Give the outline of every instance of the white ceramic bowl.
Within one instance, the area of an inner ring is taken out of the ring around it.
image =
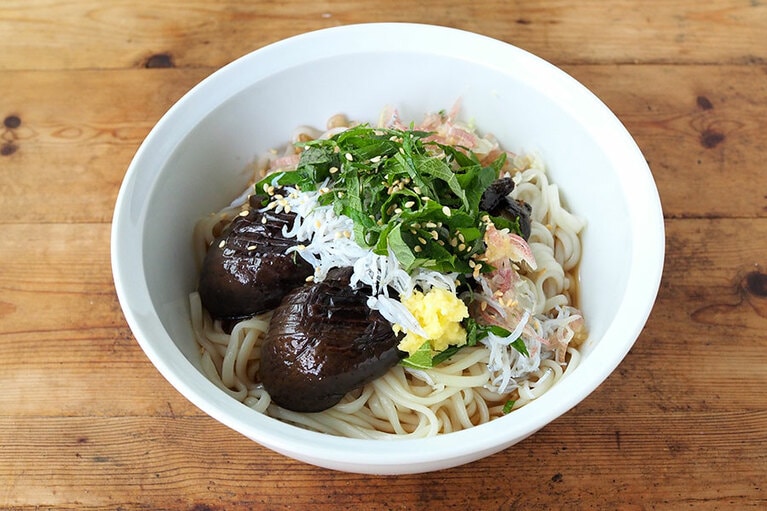
[[[511,45],[476,34],[441,27],[407,24],[367,24],[334,28],[300,35],[260,49],[222,68],[196,86],[166,113],[141,145],[127,172],[116,205],[111,238],[114,279],[121,306],[137,341],[160,372],[183,395],[209,415],[260,444],[295,459],[338,470],[381,474],[414,473],[451,467],[491,455],[527,437],[582,401],[616,368],[636,340],[652,308],[659,285],[664,255],[664,226],[658,194],[648,166],[629,133],[604,104],[570,76],[541,59]],[[225,205],[243,189],[249,176],[243,170],[257,155],[286,143],[296,125],[323,126],[329,116],[341,112],[353,119],[375,122],[384,105],[397,106],[405,119],[419,120],[426,113],[448,108],[460,97],[464,117],[473,119],[481,133],[493,132],[508,150],[540,153],[570,208],[588,221],[583,237],[580,296],[590,335],[583,348],[583,361],[562,385],[555,386],[539,399],[505,417],[475,428],[429,439],[382,441],[341,438],[303,430],[257,413],[222,393],[199,371],[199,352],[191,331],[187,299],[196,284],[196,268],[190,248],[192,227],[197,219]]]

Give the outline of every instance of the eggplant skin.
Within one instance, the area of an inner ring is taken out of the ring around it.
[[[531,219],[532,209],[531,205],[521,200],[511,198],[509,195],[513,190],[515,186],[511,178],[508,177],[495,180],[483,193],[479,205],[480,209],[494,216],[500,216],[513,220],[518,219],[520,228],[520,233],[525,240],[528,240],[531,234]]]
[[[286,250],[296,244],[296,240],[285,238],[282,234],[282,228],[293,224],[295,217],[294,213],[276,213],[251,207],[246,216],[237,216],[208,249],[201,268],[198,289],[203,307],[216,319],[236,320],[252,316],[275,308],[289,291],[303,284],[308,276],[314,273],[312,266],[295,253],[285,254]]]
[[[406,355],[397,349],[398,340],[388,321],[377,312],[367,307],[367,294],[349,287],[350,269],[332,270],[323,282],[305,285],[290,292],[275,310],[261,349],[259,377],[265,389],[276,404],[286,409],[298,412],[319,412],[334,406],[348,393],[383,375]]]

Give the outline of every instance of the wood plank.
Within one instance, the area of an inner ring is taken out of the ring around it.
[[[564,68],[592,90],[612,109],[634,137],[649,163],[657,184],[666,217],[767,217],[767,177],[763,162],[767,160],[767,146],[760,142],[767,131],[767,105],[762,99],[767,96],[767,75],[764,68],[745,66],[690,67],[666,66],[574,66]]]
[[[27,511],[35,505],[61,509],[149,508],[154,509],[355,509],[362,501],[369,510],[412,509],[458,510],[473,509],[548,509],[575,508],[598,497],[602,509],[678,509],[691,506],[697,509],[758,509],[766,503],[762,489],[766,454],[750,447],[767,441],[767,412],[728,413],[672,413],[664,415],[617,414],[564,417],[527,440],[489,458],[465,466],[436,473],[409,476],[383,477],[337,473],[296,462],[271,452],[204,417],[129,417],[33,418],[21,424],[0,416],[0,444],[6,461],[0,466],[0,479],[11,484],[0,491],[0,507]],[[485,474],[478,487],[477,474]]]
[[[4,227],[5,236],[0,246],[0,260],[4,261],[0,275],[0,377],[14,383],[0,392],[0,408],[3,414],[32,415],[174,414],[200,414],[199,410],[178,395],[151,365],[137,344],[125,322],[114,290],[109,255],[109,223],[92,224],[11,224]]]
[[[173,102],[212,70],[208,69],[168,70],[82,71],[60,72],[8,72],[0,74],[0,90],[6,91],[0,105],[0,116],[20,124],[14,128],[0,128],[5,155],[0,156],[0,222],[29,222],[32,217],[42,222],[109,222],[121,179],[144,136]],[[758,142],[767,128],[767,104],[759,100],[767,94],[764,68],[753,66],[684,66],[577,66],[564,68],[602,97],[632,133],[653,169],[667,217],[763,217],[767,215],[766,176],[762,163],[767,160],[767,146]],[[120,83],[121,101],[113,100],[114,83]]]
[[[99,72],[87,71],[61,74],[57,72],[0,72],[0,90],[4,91],[0,106],[0,115],[4,120],[0,144],[0,217],[3,222],[109,222],[121,181],[136,150],[153,125],[170,106],[210,70],[156,70]],[[115,100],[116,86],[120,99]]]
[[[149,65],[189,67],[218,67],[248,52],[275,41],[307,31],[360,22],[402,21],[450,26],[481,33],[515,44],[556,63],[763,63],[765,56],[753,52],[763,38],[763,28],[767,22],[767,7],[762,2],[722,1],[713,3],[690,0],[654,3],[651,11],[639,2],[626,0],[610,2],[608,6],[599,0],[576,2],[553,0],[532,3],[495,0],[479,4],[457,0],[423,2],[400,5],[370,0],[308,3],[300,0],[242,3],[177,0],[136,0],[128,4],[81,0],[53,3],[43,0],[10,0],[0,5],[0,33],[7,34],[0,44],[0,69],[84,69],[129,68]]]

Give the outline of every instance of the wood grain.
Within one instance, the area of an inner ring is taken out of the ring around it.
[[[765,133],[767,129],[767,3],[759,1],[722,0],[677,2],[624,0],[473,2],[446,0],[418,2],[321,1],[134,0],[130,2],[7,0],[0,4],[0,316],[0,503],[2,511],[154,509],[191,511],[340,509],[391,510],[754,510],[767,508],[767,398],[767,186]],[[256,48],[308,30],[367,21],[427,22],[480,32],[525,48],[555,63],[593,90],[622,120],[646,156],[658,186],[666,217],[667,253],[658,301],[637,343],[615,373],[580,405],[522,443],[475,463],[440,472],[410,476],[384,477],[337,473],[297,462],[265,449],[205,415],[162,379],[133,338],[120,311],[111,277],[109,231],[115,197],[129,162],[150,128],[177,99],[215,69]]]
[[[239,56],[277,40],[311,30],[359,22],[410,22],[442,25],[478,32],[515,44],[557,63],[766,63],[759,44],[764,44],[763,28],[767,22],[767,6],[758,1],[724,0],[706,3],[693,0],[642,3],[630,0],[573,2],[553,0],[531,2],[492,0],[479,3],[456,0],[430,0],[403,4],[367,1],[339,1],[307,2],[300,0],[245,2],[178,0],[121,2],[21,0],[9,0],[0,5],[0,33],[8,34],[0,69],[92,69],[135,68],[165,62],[181,67],[218,67]],[[167,58],[151,59],[160,54]]]
[[[0,193],[4,197],[0,207],[0,222],[110,222],[119,185],[136,150],[151,128],[168,108],[189,89],[207,75],[211,70],[143,70],[137,71],[117,70],[109,73],[94,71],[17,71],[0,73],[0,90],[4,91],[0,106],[0,115],[4,120],[15,118],[14,127],[0,126],[0,139]]]

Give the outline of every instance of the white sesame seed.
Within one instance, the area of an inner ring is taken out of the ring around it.
[[[380,162],[381,158],[381,156],[379,155],[370,159],[371,164],[372,163],[376,163]]]
[[[252,251],[256,249],[258,247],[254,245],[251,245],[247,247],[248,252],[249,251]]]
[[[420,195],[421,193],[420,187],[414,185],[413,190],[416,194]]]
[[[336,167],[334,166],[329,168],[329,173],[333,174],[337,172],[338,172],[339,169]]]
[[[462,243],[460,245],[459,243],[458,247],[457,247],[459,251],[464,251],[466,249],[466,245]]]
[[[415,202],[413,201],[408,201],[403,205],[407,208],[412,208],[415,204]]]
[[[218,245],[219,248],[223,248],[226,244],[226,240],[221,240]]]
[[[262,217],[261,222],[262,224],[266,224],[267,223],[267,219],[266,217]]]
[[[352,160],[353,162],[353,155],[352,157],[351,153],[346,153],[345,156],[346,160],[351,162]]]
[[[415,252],[421,252],[422,250],[421,246],[418,246],[418,245],[413,248],[414,253]]]
[[[436,231],[432,231],[430,232],[432,239],[437,240],[438,240],[439,235],[438,234]]]
[[[249,212],[248,210],[244,210],[239,213],[239,216],[244,217],[248,216]]]
[[[425,245],[427,242],[424,238],[420,237],[418,237],[418,240],[420,243]]]
[[[451,211],[449,207],[445,206],[443,206],[442,211],[444,215],[450,217],[451,215]]]
[[[432,222],[428,222],[424,225],[428,228],[432,229],[437,227],[437,224],[436,224]]]
[[[311,275],[307,277],[306,277],[305,281],[308,282],[312,282],[314,281],[314,277],[315,276]]]

